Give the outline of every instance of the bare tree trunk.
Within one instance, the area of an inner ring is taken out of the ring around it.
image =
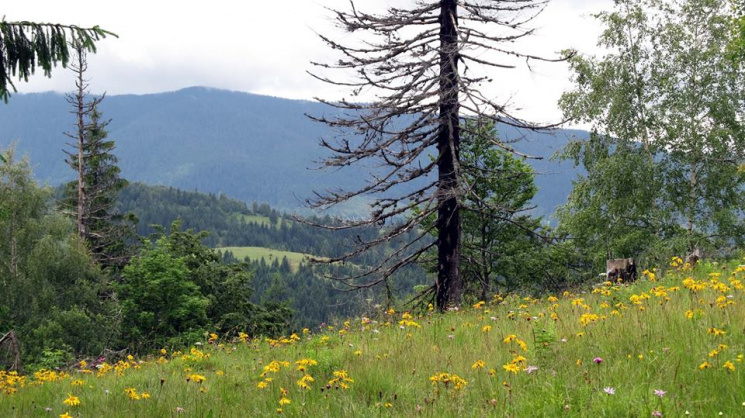
[[[690,205],[688,217],[687,231],[688,251],[694,251],[696,246],[693,241],[693,234],[696,216],[696,208],[698,197],[697,193],[698,181],[698,171],[695,162],[690,164],[690,178],[689,205]]]
[[[15,226],[16,214],[11,212],[9,219],[9,231],[10,245],[9,268],[10,281],[17,280],[18,272],[18,262],[17,239],[16,228]],[[8,176],[9,180],[9,189],[11,192],[12,200],[16,200],[15,194],[13,191],[15,188],[15,180],[12,174]],[[11,207],[16,207],[15,202],[11,203]]]
[[[458,47],[458,21],[456,0],[445,0],[441,2],[440,24],[440,70],[439,129],[437,142],[438,154],[438,217],[437,221],[438,237],[438,270],[436,302],[439,310],[444,310],[451,305],[460,306],[463,288],[460,272],[460,249],[461,227],[459,207],[459,140]]]
[[[87,233],[85,222],[85,203],[86,198],[85,191],[84,162],[85,124],[84,118],[85,114],[84,94],[85,82],[83,76],[86,64],[82,46],[77,45],[77,49],[78,67],[76,84],[78,89],[76,97],[77,115],[77,172],[78,176],[77,197],[77,230],[80,237],[85,238]]]
[[[485,301],[487,300],[490,287],[490,268],[488,255],[487,240],[487,231],[488,225],[483,218],[480,232],[481,236],[480,261],[482,263],[481,270],[481,283],[482,289],[481,300]]]
[[[20,345],[14,331],[10,331],[0,338],[0,349],[4,344],[8,346],[7,350],[12,356],[10,367],[10,371],[16,371],[23,374],[23,369]]]

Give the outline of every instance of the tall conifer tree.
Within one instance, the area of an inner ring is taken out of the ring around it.
[[[74,151],[65,151],[68,156],[67,163],[77,172],[77,180],[68,184],[63,205],[67,213],[75,216],[78,235],[86,241],[95,259],[104,267],[122,267],[131,255],[127,248],[127,241],[134,237],[134,226],[136,222],[132,214],[121,215],[115,209],[118,192],[128,184],[119,176],[120,170],[117,164],[117,158],[113,153],[115,142],[107,139],[108,134],[106,130],[109,121],[102,121],[98,107],[105,96],[89,98],[87,79],[83,78],[87,67],[85,52],[81,45],[76,45],[76,61],[71,67],[76,74],[76,92],[67,96],[67,100],[73,107],[76,118],[76,134],[65,134],[76,141],[72,146]]]

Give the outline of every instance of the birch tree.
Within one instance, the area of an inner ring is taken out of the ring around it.
[[[714,247],[740,241],[742,234],[742,184],[743,134],[740,124],[743,114],[742,71],[728,58],[734,32],[729,3],[723,0],[617,0],[614,10],[596,15],[606,27],[598,43],[608,52],[600,58],[576,56],[571,61],[574,74],[574,88],[563,95],[560,104],[568,118],[591,124],[591,135],[588,141],[571,143],[564,155],[585,168],[586,174],[578,179],[568,203],[561,211],[562,226],[581,246],[589,249],[598,265],[604,257],[630,257],[658,253],[660,248],[679,253],[699,247]]]

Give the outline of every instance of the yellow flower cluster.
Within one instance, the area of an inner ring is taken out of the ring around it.
[[[272,360],[268,365],[264,367],[263,372],[261,375],[262,377],[269,373],[275,373],[279,372],[282,366],[287,367],[291,366],[289,365],[291,364],[287,361],[280,361]]]
[[[26,376],[19,375],[16,371],[7,372],[0,369],[0,392],[9,395],[14,393],[20,388],[24,388],[26,385]]]
[[[296,343],[302,339],[296,334],[294,333],[289,337],[281,337],[277,339],[267,338],[266,340],[271,347],[277,347],[275,348],[281,347],[285,345],[292,345]]]
[[[348,383],[354,383],[354,380],[350,378],[345,370],[338,370],[333,372],[334,378],[328,381],[328,386],[337,386],[343,389],[349,389]]]
[[[580,316],[579,320],[582,325],[586,327],[591,323],[597,322],[600,318],[597,314],[589,313],[585,313]]]
[[[187,376],[187,381],[191,381],[195,383],[200,384],[206,380],[206,377],[202,375],[194,373]]]
[[[441,372],[430,377],[429,379],[433,385],[443,384],[446,388],[455,390],[459,390],[464,389],[468,382],[456,374],[452,374],[445,372]]]
[[[312,359],[307,358],[296,361],[295,363],[297,366],[297,370],[302,372],[306,371],[307,367],[311,366],[315,366],[319,363],[317,361],[313,359]],[[285,363],[287,362],[282,362]]]
[[[682,283],[685,288],[690,290],[691,292],[696,293],[706,289],[707,283],[703,281],[697,281],[691,277],[687,277],[689,278],[684,279]]]
[[[309,374],[304,374],[297,382],[297,384],[300,388],[305,389],[309,389],[311,388],[310,384],[316,380]]]
[[[402,315],[402,319],[398,322],[401,327],[408,327],[419,328],[421,327],[418,323],[414,321],[412,316],[407,312],[406,312]]]
[[[137,401],[150,398],[150,394],[147,392],[143,392],[140,394],[138,394],[135,388],[130,387],[124,389],[125,394],[127,395],[129,399],[133,401]]]
[[[513,342],[519,346],[523,351],[527,351],[528,350],[527,343],[524,341],[518,338],[517,335],[513,334],[509,334],[503,339],[503,343],[508,344]]]
[[[64,372],[58,372],[45,369],[41,369],[33,374],[33,379],[35,383],[42,384],[48,382],[54,382],[60,380],[66,379],[70,377],[70,375]]]
[[[200,362],[204,360],[209,359],[210,354],[206,354],[202,351],[194,347],[192,347],[189,352],[189,354],[182,355],[181,359],[186,362]]]

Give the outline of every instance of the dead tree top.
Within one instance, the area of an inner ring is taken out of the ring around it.
[[[354,243],[354,250],[327,262],[343,261],[416,230],[416,238],[404,244],[377,266],[345,281],[353,287],[367,287],[377,284],[403,266],[416,261],[434,244],[429,238],[434,226],[424,227],[424,220],[437,213],[438,180],[431,175],[437,168],[437,156],[432,156],[445,115],[440,114],[443,105],[455,100],[459,119],[466,117],[528,129],[550,128],[557,125],[536,125],[511,114],[506,103],[500,103],[483,93],[483,86],[493,81],[493,72],[537,60],[546,61],[565,60],[566,56],[548,59],[515,50],[515,42],[534,33],[527,25],[544,10],[547,0],[457,0],[457,13],[449,16],[442,13],[444,3],[456,0],[428,1],[421,0],[406,8],[391,7],[381,14],[364,13],[351,0],[348,11],[330,10],[339,28],[351,35],[339,41],[321,33],[319,37],[339,55],[335,62],[313,62],[314,69],[310,74],[323,82],[351,89],[350,97],[339,100],[316,99],[330,107],[326,114],[307,116],[336,129],[337,137],[321,139],[321,145],[333,153],[320,164],[324,167],[339,169],[361,163],[377,169],[364,186],[354,190],[327,190],[317,193],[308,202],[311,208],[326,208],[362,195],[375,195],[371,217],[327,227],[332,228],[351,228],[389,224],[385,233],[370,241]],[[457,32],[456,42],[443,42],[443,19],[450,19]],[[456,69],[456,84],[447,85],[441,75],[447,66]],[[494,146],[521,156],[508,142],[494,139]],[[417,187],[402,189],[397,186],[413,182]],[[469,185],[462,185],[458,194],[468,193]],[[483,172],[483,176],[499,174]]]

